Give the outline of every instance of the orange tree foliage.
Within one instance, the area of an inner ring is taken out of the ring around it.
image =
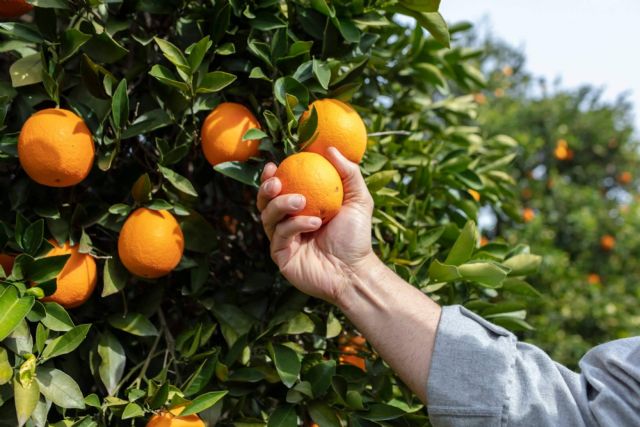
[[[629,103],[622,97],[612,102],[603,101],[600,90],[587,85],[573,90],[547,86],[524,68],[522,55],[500,42],[488,41],[483,66],[490,78],[487,93],[488,100],[481,113],[481,122],[486,132],[507,132],[520,142],[521,155],[517,156],[515,176],[522,205],[535,212],[535,218],[524,227],[499,216],[495,230],[510,241],[527,240],[535,253],[545,254],[540,273],[530,280],[545,298],[530,301],[529,307],[534,313],[529,320],[536,329],[526,333],[526,338],[546,350],[558,361],[573,367],[588,349],[605,341],[636,335],[640,324],[636,303],[640,293],[637,277],[640,273],[638,232],[640,225],[637,188],[640,159]],[[573,153],[573,157],[557,156],[559,143]],[[499,98],[492,95],[496,88],[503,88],[506,96]],[[506,67],[513,71],[508,76],[503,71]]]
[[[532,290],[522,278],[536,269],[539,259],[524,245],[493,242],[479,248],[476,226],[479,204],[470,191],[497,211],[517,216],[518,202],[508,167],[518,143],[507,135],[489,135],[476,123],[477,107],[473,97],[486,83],[477,65],[480,52],[456,41],[467,27],[447,28],[437,10],[439,1],[251,1],[102,1],[37,0],[35,10],[17,21],[1,21],[0,90],[0,250],[16,256],[11,274],[0,274],[0,423],[65,426],[144,425],[153,413],[182,404],[183,415],[196,414],[210,424],[244,426],[347,425],[425,425],[429,419],[423,407],[372,350],[363,352],[366,370],[341,362],[340,334],[353,334],[352,326],[331,306],[303,295],[288,284],[273,266],[254,204],[257,177],[265,160],[279,161],[299,148],[298,120],[311,102],[328,96],[350,102],[367,123],[368,149],[361,166],[376,203],[373,231],[376,252],[404,278],[443,304],[462,303],[498,323],[517,330],[528,327],[522,305],[513,306]],[[95,137],[96,162],[88,177],[75,187],[51,188],[34,183],[20,167],[16,147],[20,127],[33,112],[58,105],[81,116]],[[184,255],[173,273],[152,281],[131,276],[117,257],[118,234],[128,215],[137,207],[170,211],[178,220],[184,236]],[[260,154],[246,163],[227,162],[211,167],[201,151],[199,131],[207,114],[222,101],[240,102],[255,114],[262,130],[252,129],[244,137],[260,140]],[[65,257],[42,258],[51,249],[48,240],[69,241],[98,262],[98,285],[90,300],[70,310],[42,299],[54,292]],[[305,130],[313,133],[313,113]],[[420,25],[406,26],[408,15]]]

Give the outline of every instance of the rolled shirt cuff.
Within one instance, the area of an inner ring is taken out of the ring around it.
[[[516,352],[516,337],[504,328],[497,326],[459,305],[443,307],[437,332],[427,387],[428,410],[432,424],[436,426],[498,426],[506,422],[508,398],[506,391],[513,376]]]

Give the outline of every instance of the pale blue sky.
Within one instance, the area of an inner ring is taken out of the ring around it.
[[[527,68],[535,74],[546,77],[551,81],[560,76],[564,87],[575,87],[586,82],[606,89],[604,98],[612,100],[622,92],[631,92],[630,100],[634,103],[636,131],[640,130],[640,1],[636,0],[453,0],[442,0],[440,10],[447,22],[470,21],[476,23],[485,18],[489,19],[493,34],[525,50]]]

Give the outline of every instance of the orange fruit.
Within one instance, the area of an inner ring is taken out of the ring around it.
[[[6,254],[1,254],[0,252],[0,265],[3,269],[7,277],[11,274],[11,273],[15,258],[13,256]]]
[[[502,72],[504,76],[508,77],[512,76],[514,71],[512,67],[507,65],[502,68]]]
[[[71,255],[58,275],[56,279],[57,290],[53,294],[42,299],[42,301],[52,301],[61,305],[66,308],[74,308],[80,306],[89,299],[95,288],[97,280],[97,270],[95,260],[88,254],[80,253],[78,246],[71,246],[68,241],[63,246],[58,245],[56,241],[52,240],[49,242],[54,246],[47,255],[47,257],[65,255],[70,254]]]
[[[64,109],[46,109],[33,114],[24,124],[19,135],[18,146],[18,155],[21,166],[32,179],[40,184],[52,187],[66,187],[78,184],[88,175],[93,165],[95,153],[95,149],[92,135],[82,119],[72,112]]]
[[[601,279],[599,275],[595,273],[590,273],[588,276],[588,283],[591,285],[597,285],[601,283]]]
[[[300,122],[301,127],[309,116],[313,107],[317,111],[317,128],[309,143],[302,141],[306,146],[303,150],[325,155],[327,149],[332,146],[336,148],[349,160],[356,163],[360,162],[365,152],[368,140],[366,127],[360,115],[348,104],[336,99],[322,99],[313,102],[302,116]]]
[[[350,344],[356,347],[360,348],[364,348],[365,345],[366,347],[366,340],[363,336],[357,335],[355,335],[350,338]]]
[[[503,88],[496,88],[494,92],[494,96],[496,96],[498,98],[503,97],[505,94],[505,92]]]
[[[522,215],[523,219],[524,222],[527,223],[531,221],[535,218],[535,213],[533,209],[529,208],[525,208],[523,211]]]
[[[600,240],[600,244],[601,248],[605,251],[609,251],[613,250],[614,247],[616,242],[614,237],[610,235],[603,235]]]
[[[566,140],[560,138],[557,142],[556,147],[554,150],[554,156],[559,160],[570,160],[570,157],[573,157],[572,153],[569,152],[572,151],[568,148],[568,144]]]
[[[474,100],[477,104],[482,105],[486,104],[487,99],[485,95],[482,93],[477,93],[473,95]]]
[[[33,6],[29,4],[24,0],[0,0],[0,18],[13,18],[18,17],[29,12],[33,9]]]
[[[260,124],[253,114],[244,106],[238,103],[226,102],[218,105],[206,118],[201,128],[201,141],[204,154],[209,163],[213,165],[229,161],[246,161],[251,157],[258,156],[260,140],[252,140],[242,141],[243,137],[248,130],[255,128],[260,129]]]
[[[342,206],[343,196],[343,188],[340,176],[332,164],[322,156],[316,153],[302,152],[290,156],[283,161],[276,170],[275,176],[280,179],[282,186],[281,194],[290,194],[294,193],[303,195],[306,199],[306,207],[294,215],[306,215],[320,217],[323,222],[327,222],[337,214]]]
[[[199,416],[195,414],[184,416],[179,416],[184,409],[185,405],[181,405],[166,411],[161,411],[151,417],[145,427],[207,427],[203,421]]]
[[[118,253],[121,261],[128,270],[135,275],[146,278],[158,278],[171,272],[180,262],[184,248],[184,238],[181,228],[172,214],[165,210],[153,210],[146,208],[139,208],[128,217],[121,230],[118,241]]]
[[[482,235],[479,243],[481,248],[489,243],[489,239],[487,237],[483,236]]]
[[[632,180],[632,174],[628,171],[622,171],[618,176],[618,182],[623,185],[628,185]]]
[[[468,189],[467,191],[476,202],[479,202],[481,197],[480,193],[477,191],[472,189]]]
[[[366,371],[365,359],[357,355],[358,349],[352,346],[341,346],[339,349],[343,354],[339,356],[339,362],[342,364],[347,364],[355,366],[359,368],[364,371]]]

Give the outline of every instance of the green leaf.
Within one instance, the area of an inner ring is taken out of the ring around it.
[[[42,36],[37,29],[35,25],[21,22],[0,22],[0,33],[5,35],[13,39],[22,40],[28,42],[39,44],[43,42]]]
[[[13,88],[14,87],[20,87],[40,83],[43,79],[41,59],[41,55],[38,53],[26,56],[16,61],[9,67],[9,71]]]
[[[327,317],[326,332],[326,338],[333,338],[338,336],[342,330],[342,325],[339,320],[333,313],[333,311],[330,311]]]
[[[65,31],[61,36],[62,40],[59,62],[64,62],[76,54],[79,50],[86,42],[90,40],[92,36],[84,33],[74,28],[72,28]]]
[[[44,219],[40,219],[35,222],[29,225],[24,232],[22,236],[21,242],[21,246],[24,251],[30,255],[34,256],[37,254],[38,250],[42,244],[44,233]]]
[[[405,415],[405,411],[399,408],[381,403],[372,403],[368,405],[368,410],[365,414],[360,414],[361,417],[372,421],[378,421],[393,420]]]
[[[186,406],[184,410],[180,415],[185,416],[201,412],[210,407],[214,405],[224,397],[229,391],[219,391],[209,392],[201,395],[194,399],[191,403]]]
[[[205,75],[199,85],[196,92],[199,93],[213,93],[218,92],[233,83],[237,78],[235,75],[228,73],[220,71],[213,71],[215,72],[210,72]]]
[[[524,253],[513,256],[502,263],[502,265],[510,269],[509,276],[524,276],[532,274],[538,271],[542,261],[542,257],[535,255]]]
[[[14,329],[8,337],[4,339],[3,343],[12,351],[17,354],[33,353],[33,341],[29,327],[29,325],[24,318]]]
[[[70,330],[63,335],[50,341],[45,348],[41,356],[43,361],[49,359],[72,352],[74,350],[80,345],[85,338],[92,324],[83,324],[75,327]]]
[[[98,367],[99,376],[109,395],[113,395],[119,382],[123,377],[126,361],[126,357],[124,349],[115,336],[106,330],[99,338],[97,346],[97,351],[100,358],[100,363]]]
[[[207,52],[212,46],[213,44],[208,35],[196,43],[191,46],[188,50],[188,60],[190,68],[193,72],[197,71],[201,64]]]
[[[84,397],[77,383],[72,377],[60,370],[46,367],[38,368],[36,377],[41,393],[49,400],[61,408],[85,409]]]
[[[103,279],[104,284],[101,296],[106,297],[121,291],[126,285],[128,277],[127,271],[116,256],[112,258],[108,258],[104,264]]]
[[[131,402],[126,405],[124,410],[122,414],[122,420],[140,417],[144,416],[144,410],[137,404],[133,402]]]
[[[329,17],[334,17],[335,15],[335,10],[331,7],[330,7],[326,1],[327,0],[311,0],[311,4],[312,8],[324,15],[325,15]]]
[[[311,403],[308,407],[309,413],[314,422],[323,427],[341,427],[340,421],[336,414],[335,410],[330,407],[325,403],[316,401]]]
[[[69,2],[66,0],[29,0],[29,3],[37,7],[43,8],[66,9],[70,9]]]
[[[0,386],[8,383],[11,379],[13,375],[13,370],[12,366],[9,362],[7,349],[0,347]]]
[[[214,170],[242,183],[255,187],[259,187],[258,183],[260,171],[257,167],[246,163],[233,161],[234,162],[225,162],[214,166]]]
[[[143,315],[139,313],[128,312],[126,315],[114,314],[108,318],[109,323],[116,328],[137,336],[158,336],[158,331],[154,325]]]
[[[331,71],[328,65],[324,62],[320,61],[316,59],[313,59],[313,73],[323,89],[328,89],[331,76]]]
[[[437,12],[439,8],[440,4],[440,0],[401,0],[400,4],[405,7],[419,12]]]
[[[257,128],[251,128],[243,135],[242,139],[243,141],[252,140],[258,140],[264,138],[268,136],[265,132]]]
[[[330,386],[333,378],[336,372],[336,360],[330,360],[328,361],[322,361],[308,370],[304,375],[304,380],[309,382],[312,390],[313,396],[317,398],[321,397],[326,393]]]
[[[528,283],[523,280],[516,278],[510,278],[504,279],[503,286],[504,291],[509,292],[520,295],[532,297],[541,297],[542,295],[540,292]]]
[[[14,402],[18,424],[18,427],[23,426],[28,420],[35,409],[39,399],[40,392],[37,380],[24,385],[16,378],[14,378],[13,386],[14,396]]]
[[[191,73],[191,67],[187,59],[179,48],[170,42],[166,40],[156,37],[153,38],[161,50],[164,56],[173,64],[178,68],[187,73]]]
[[[445,47],[450,47],[450,35],[445,21],[439,12],[419,12],[400,5],[396,5],[392,10],[415,18],[419,25],[426,29],[434,38],[437,41]]]
[[[215,372],[215,368],[218,362],[217,358],[209,357],[202,362],[196,370],[183,388],[185,396],[190,396],[199,392],[207,386]],[[160,405],[164,404],[164,401],[160,403]],[[167,388],[167,394],[168,392],[168,386]]]
[[[45,317],[41,321],[49,330],[64,332],[71,330],[75,326],[67,311],[62,306],[55,302],[44,302],[45,312]]]
[[[18,290],[13,286],[8,286],[0,295],[0,341],[4,340],[20,323],[29,312],[34,303],[35,299],[31,296],[21,297],[18,294]]]
[[[284,385],[290,388],[297,380],[300,373],[301,363],[298,354],[291,348],[280,344],[270,345],[270,352],[278,373]]]
[[[298,425],[297,420],[297,415],[295,410],[295,406],[291,405],[285,405],[277,408],[270,416],[266,427],[295,427]]]
[[[162,109],[156,109],[154,110],[148,111],[136,118],[121,135],[122,139],[130,138],[135,136],[142,135],[167,126],[171,125],[172,121],[167,112]]]
[[[111,64],[123,58],[129,51],[113,39],[109,33],[105,31],[94,36],[81,47],[83,51],[94,60],[100,63],[104,63]]]
[[[46,257],[37,259],[30,264],[25,274],[25,278],[36,283],[43,283],[55,279],[63,268],[70,256],[69,254],[63,255]]]
[[[158,165],[158,168],[162,175],[178,190],[186,194],[194,197],[198,197],[196,190],[188,179],[168,168]]]
[[[123,129],[127,124],[129,112],[129,101],[127,91],[127,83],[126,79],[122,79],[118,85],[112,97],[111,110],[112,116],[115,124],[119,129]]]
[[[464,264],[458,267],[458,270],[462,277],[467,280],[477,282],[482,285],[493,288],[499,287],[507,276],[508,270],[505,269],[495,264],[480,262],[473,262],[475,263]]]
[[[383,170],[372,175],[366,178],[365,181],[370,192],[374,193],[383,188],[392,181],[394,177],[398,176],[398,171],[394,170]]]
[[[152,409],[157,409],[163,406],[166,402],[168,398],[169,394],[169,383],[165,382],[156,392],[149,403],[149,407]],[[186,397],[190,395],[185,392]]]
[[[434,260],[429,267],[428,274],[431,279],[436,282],[450,282],[459,279],[461,276],[456,266],[443,264],[437,260]]]
[[[444,263],[450,265],[461,265],[470,259],[474,249],[475,251],[477,234],[475,223],[472,221],[468,221],[451,249]]]
[[[313,333],[315,329],[315,323],[311,320],[309,316],[304,313],[300,312],[295,316],[280,327],[277,334],[282,334],[295,335],[307,333]]]
[[[176,76],[167,68],[161,65],[157,64],[151,68],[149,74],[158,80],[162,83],[166,85],[174,87],[180,90],[185,93],[188,93],[190,87],[185,83],[177,80]]]
[[[304,118],[305,119],[300,121],[298,132],[298,139],[301,145],[300,150],[305,148],[314,141],[317,136],[316,132],[318,123],[318,115],[315,106],[310,110],[312,111]]]

